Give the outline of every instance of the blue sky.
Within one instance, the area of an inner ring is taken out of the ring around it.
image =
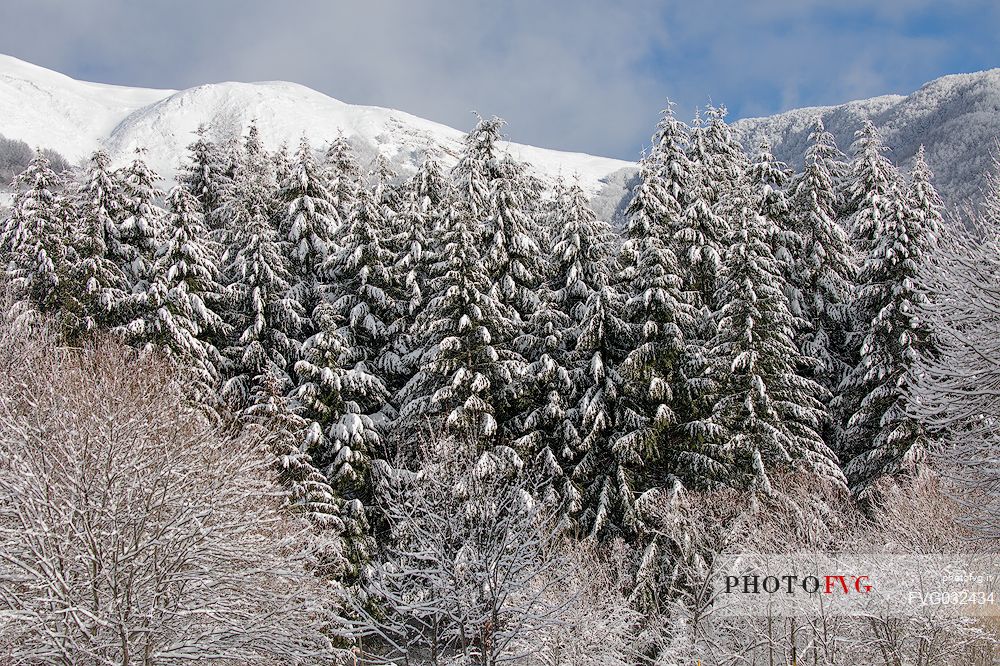
[[[505,117],[511,139],[542,146],[634,159],[643,147],[667,98],[673,99],[683,117],[709,101],[728,106],[732,118],[769,114],[800,106],[830,104],[887,93],[907,93],[939,75],[1000,67],[1000,4],[993,0],[902,0],[821,2],[812,0],[707,0],[682,2],[642,0],[512,0],[493,2],[470,0],[296,0],[285,3],[257,1],[4,0],[0,9],[0,51],[79,78],[126,85],[177,88],[224,80],[292,80],[348,102],[394,107],[466,130],[473,122],[472,110]]]

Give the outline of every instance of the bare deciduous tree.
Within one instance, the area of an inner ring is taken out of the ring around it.
[[[173,664],[191,661],[232,664],[333,663],[337,655],[328,632],[333,616],[330,590],[309,572],[313,557],[305,522],[289,518],[272,480],[273,466],[254,440],[224,437],[210,421],[183,401],[180,388],[166,367],[110,343],[83,350],[58,349],[43,333],[26,333],[0,323],[0,524],[0,661],[16,664]]]
[[[352,630],[371,639],[367,658],[377,663],[422,664],[467,664],[626,665],[634,662],[633,638],[639,618],[608,582],[609,571],[591,546],[570,546],[555,534],[555,520],[534,499],[534,485],[521,479],[512,455],[506,458],[494,451],[472,460],[461,453],[462,447],[440,444],[431,461],[413,475],[396,474],[392,499],[386,509],[394,534],[384,563],[377,566],[363,601],[357,602]]]
[[[932,300],[919,314],[928,318],[938,340],[939,354],[921,358],[909,397],[909,408],[935,430],[940,444],[937,461],[942,470],[957,483],[960,490],[955,499],[965,508],[961,519],[987,539],[1000,540],[1000,253],[1000,234],[996,225],[1000,220],[1000,181],[993,177],[982,214],[968,212],[965,224],[952,226],[939,245],[921,279]]]
[[[697,659],[714,664],[878,664],[882,666],[966,664],[991,665],[997,640],[996,627],[972,618],[941,612],[941,608],[903,609],[873,605],[852,614],[821,605],[816,613],[792,616],[767,609],[767,595],[761,595],[759,613],[744,615],[718,613],[719,555],[837,553],[869,560],[875,570],[867,572],[878,579],[879,555],[961,555],[988,548],[971,542],[971,534],[955,521],[961,509],[942,488],[940,478],[928,473],[907,483],[889,483],[877,493],[880,499],[864,513],[846,497],[819,497],[814,488],[792,478],[782,479],[783,496],[769,497],[734,491],[686,494],[661,508],[665,536],[671,538],[672,586],[665,597],[658,665],[688,664]]]

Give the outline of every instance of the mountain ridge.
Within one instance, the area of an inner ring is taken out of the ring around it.
[[[39,147],[55,149],[73,162],[83,161],[97,148],[105,148],[119,165],[131,159],[136,148],[143,147],[150,165],[165,178],[173,176],[198,125],[207,123],[220,133],[243,130],[256,120],[266,146],[273,149],[285,142],[292,149],[304,133],[318,151],[342,131],[364,164],[381,151],[404,176],[413,170],[427,149],[433,149],[447,165],[458,157],[464,132],[399,110],[346,103],[300,84],[282,81],[210,83],[181,90],[141,88],[86,82],[0,53],[0,134]],[[799,167],[813,120],[820,116],[844,152],[849,154],[854,132],[869,118],[879,126],[890,149],[889,157],[906,169],[922,143],[942,196],[952,205],[978,199],[992,162],[991,149],[1000,133],[1000,68],[971,74],[952,74],[933,80],[909,95],[885,95],[841,104],[794,109],[769,116],[737,120],[731,124],[736,137],[750,151],[766,139],[778,159]],[[542,177],[575,177],[589,194],[598,213],[610,218],[620,211],[636,171],[635,162],[509,143],[504,144],[512,155],[533,165]]]
[[[379,151],[404,173],[412,171],[426,149],[434,149],[446,163],[456,160],[465,132],[397,110],[381,107],[348,104],[300,84],[281,81],[212,83],[181,90],[134,88],[81,81],[9,56],[0,55],[0,134],[39,147],[55,149],[76,164],[100,147],[108,151],[116,165],[130,160],[136,148],[144,148],[150,167],[168,179],[176,170],[199,124],[207,124],[217,132],[244,131],[251,122],[256,122],[266,147],[273,150],[284,143],[293,149],[304,133],[318,151],[342,132],[358,153],[363,165]],[[542,175],[576,177],[591,195],[598,196],[612,173],[633,165],[629,162],[579,153],[562,152],[514,143],[504,143],[510,154],[533,165]]]
[[[764,139],[770,143],[777,158],[800,168],[811,124],[816,117],[821,117],[842,151],[849,154],[854,134],[868,118],[879,127],[888,148],[887,156],[905,170],[910,167],[920,145],[924,145],[929,165],[935,173],[935,185],[947,203],[953,206],[978,201],[987,183],[986,176],[991,171],[996,137],[1000,136],[1000,68],[973,73],[947,75],[930,81],[909,95],[888,95],[836,105],[795,109],[765,117],[741,119],[733,123],[734,132],[746,148],[753,149]]]

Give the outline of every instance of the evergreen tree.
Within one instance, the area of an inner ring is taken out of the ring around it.
[[[484,219],[484,258],[487,270],[493,282],[494,297],[514,310],[520,322],[528,321],[538,306],[537,291],[543,279],[543,267],[540,260],[541,252],[534,234],[532,221],[527,214],[529,194],[523,179],[524,165],[505,158],[499,165],[498,175],[491,184],[490,214]]]
[[[689,185],[683,192],[684,209],[674,228],[671,246],[677,259],[682,291],[693,309],[691,317],[681,324],[685,346],[684,361],[678,369],[680,377],[676,399],[681,430],[687,442],[680,450],[709,446],[714,430],[709,420],[713,403],[713,385],[708,356],[710,345],[717,333],[717,312],[721,305],[718,294],[723,276],[723,250],[729,230],[729,222],[718,212],[727,205],[728,189],[735,187],[737,183],[730,183],[732,164],[736,159],[731,153],[728,131],[724,124],[712,130],[712,122],[718,125],[722,120],[711,117],[707,128],[697,117],[690,131],[687,153],[690,160]],[[739,180],[748,178],[744,172]]]
[[[348,367],[376,376],[383,387],[388,384],[387,378],[402,371],[393,364],[386,364],[393,326],[399,315],[397,308],[401,300],[398,295],[401,279],[396,270],[396,255],[390,248],[386,222],[373,192],[365,187],[358,191],[358,198],[350,221],[342,240],[342,248],[328,260],[325,270],[334,278],[333,308],[343,327],[341,333],[347,347],[346,360]],[[366,404],[372,407],[370,413],[383,412],[387,406],[384,388]]]
[[[476,447],[481,454],[494,443],[497,433],[496,409],[500,391],[516,378],[521,360],[514,353],[496,345],[494,341],[510,339],[514,326],[514,316],[510,309],[493,298],[476,237],[470,225],[470,212],[466,204],[453,203],[447,211],[440,243],[441,251],[440,260],[434,267],[427,307],[418,316],[416,330],[422,343],[422,355],[419,371],[404,388],[403,427],[415,436],[426,435],[426,425],[430,426],[434,435],[445,434]]]
[[[188,146],[189,157],[180,170],[178,180],[196,198],[207,228],[217,236],[224,226],[220,210],[224,200],[224,193],[231,184],[225,159],[219,146],[208,138],[208,128],[204,125],[200,125],[196,131],[196,140]]]
[[[569,317],[571,327],[566,342],[567,349],[573,349],[587,310],[587,304],[593,294],[614,279],[612,273],[618,240],[610,225],[597,217],[579,186],[573,185],[566,189],[559,201],[553,221],[551,246],[553,259],[552,274],[550,278],[554,301],[562,312]]]
[[[663,112],[653,138],[652,155],[660,185],[668,198],[666,202],[671,210],[671,219],[675,220],[683,213],[686,203],[686,194],[692,183],[692,172],[693,166],[688,156],[690,145],[690,135],[689,128],[675,117],[673,111],[673,103],[668,101],[667,107]]]
[[[0,255],[6,264],[7,277],[17,297],[42,313],[56,313],[61,306],[67,273],[67,232],[63,215],[60,190],[64,187],[61,179],[50,167],[49,161],[39,150],[28,167],[13,180],[15,192],[10,214],[0,238]]]
[[[319,303],[325,289],[327,260],[337,252],[334,236],[338,219],[338,214],[333,197],[314,157],[307,139],[303,136],[287,177],[281,182],[278,195],[282,205],[282,215],[278,226],[280,239],[288,248],[292,286],[289,296],[301,305],[305,314],[309,316]]]
[[[110,166],[110,158],[102,151],[97,151],[92,156],[74,196],[74,207],[77,231],[72,240],[75,252],[69,279],[71,287],[66,308],[76,320],[74,335],[99,328],[110,328],[121,323],[121,313],[126,304],[130,286],[123,268],[128,253],[119,242],[119,225],[125,209],[124,185]]]
[[[519,348],[518,337],[525,333],[525,322],[531,318],[538,305],[537,291],[541,283],[543,270],[539,260],[540,251],[528,213],[531,187],[524,166],[500,154],[499,145],[503,121],[495,117],[490,120],[480,118],[476,128],[466,137],[463,151],[452,173],[455,193],[470,216],[472,231],[483,248],[482,257],[486,274],[491,282],[490,297],[512,313],[511,326],[504,337],[493,337],[491,343],[499,349],[506,349],[516,356]],[[525,396],[519,395],[515,389],[523,386],[519,381],[497,395],[494,414],[505,436],[511,434],[511,421],[524,407]]]
[[[560,187],[551,219],[553,264],[549,284],[541,291],[540,306],[529,322],[526,334],[522,337],[527,364],[522,390],[527,405],[518,419],[520,437],[517,444],[543,473],[547,480],[543,488],[544,499],[562,516],[562,526],[568,526],[570,518],[582,508],[580,491],[572,476],[581,448],[579,403],[589,385],[589,379],[575,350],[582,323],[586,317],[588,301],[611,279],[607,272],[614,259],[616,239],[610,225],[597,219],[582,190],[576,184],[569,187]]]
[[[256,174],[258,185],[273,189],[276,184],[276,172],[274,159],[265,148],[255,119],[250,124],[243,145],[243,161],[245,168]]]
[[[714,206],[716,214],[725,220],[735,219],[739,218],[742,201],[741,182],[746,177],[750,166],[748,158],[733,134],[725,119],[728,112],[725,107],[714,107],[710,106],[708,110],[708,124],[705,134],[705,154],[700,164],[700,185],[703,189],[702,195]]]
[[[261,394],[269,396],[255,405],[252,415],[247,420],[258,432],[261,440],[267,443],[274,456],[280,484],[285,488],[290,508],[295,512],[305,515],[313,525],[321,529],[329,529],[340,536],[349,530],[340,517],[344,510],[344,504],[316,464],[310,452],[321,435],[318,424],[309,421],[298,413],[301,409],[296,409],[297,400],[280,392],[282,387],[276,384],[262,386]],[[344,562],[335,574],[342,575]]]
[[[836,458],[818,433],[825,414],[821,400],[826,392],[821,386],[797,373],[797,366],[803,362],[794,341],[793,320],[782,285],[781,271],[769,244],[772,223],[760,215],[749,189],[743,196],[743,213],[729,239],[725,257],[725,278],[721,286],[719,331],[710,350],[710,364],[717,377],[717,397],[712,420],[719,428],[723,447],[709,446],[704,449],[698,466],[706,485],[720,484],[756,488],[768,493],[774,492],[770,477],[777,471],[800,469],[838,486],[844,483]]]
[[[472,219],[482,221],[488,219],[492,213],[494,181],[501,177],[500,168],[500,157],[497,144],[502,139],[501,130],[505,122],[496,116],[488,120],[480,118],[476,127],[465,137],[463,150],[452,172],[452,180],[454,184],[456,196],[463,201]]]
[[[214,342],[224,340],[226,325],[218,310],[224,306],[224,289],[220,283],[218,266],[219,252],[217,245],[210,239],[196,200],[184,186],[173,187],[168,197],[169,214],[163,242],[158,249],[152,269],[150,286],[144,295],[146,316],[128,328],[137,339],[162,349],[191,368],[203,391],[214,390],[220,379],[221,356]]]
[[[846,192],[852,212],[849,231],[855,247],[863,255],[868,255],[879,241],[879,234],[887,219],[897,215],[902,194],[899,174],[896,168],[884,155],[887,150],[877,129],[871,121],[866,121],[861,130],[855,133],[854,157],[851,163],[850,184]]]
[[[715,211],[714,188],[705,184],[711,182],[706,166],[694,162],[693,171],[698,175],[693,181],[688,196],[688,204],[679,220],[673,236],[673,247],[679,262],[684,291],[688,293],[697,311],[696,320],[691,331],[686,331],[693,340],[707,340],[715,334],[711,314],[716,308],[716,292],[720,282],[722,267],[722,250],[728,231],[728,223]]]
[[[917,241],[923,245],[922,249],[925,253],[931,251],[943,230],[943,202],[933,185],[933,174],[926,160],[925,148],[922,144],[917,153],[911,174],[906,197],[906,212],[915,228],[925,230]]]
[[[835,204],[834,209],[836,219],[845,221],[850,215],[850,204],[848,191],[850,184],[851,165],[846,161],[846,157],[837,146],[834,137],[825,128],[822,117],[817,117],[814,121],[808,141],[810,146],[815,146],[812,152],[814,158],[820,161],[830,177],[833,187]]]
[[[338,215],[333,225],[335,237],[339,236],[343,229],[351,218],[359,190],[362,186],[360,169],[358,165],[352,149],[344,134],[340,133],[336,139],[330,144],[325,155],[324,168],[328,183],[327,187],[333,196],[334,205]]]
[[[373,504],[372,456],[381,453],[379,429],[371,415],[389,396],[382,381],[354,359],[350,343],[344,336],[343,322],[331,305],[322,302],[315,310],[314,317],[317,331],[303,343],[301,358],[295,365],[296,386],[291,395],[300,406],[297,413],[312,425],[301,431],[302,440],[297,449],[306,453],[322,471],[336,493],[346,557],[349,565],[348,576],[357,576],[362,565],[370,559],[373,547],[366,509]]]
[[[615,444],[616,453],[636,469],[665,455],[669,440],[676,439],[668,431],[682,421],[675,411],[679,401],[674,391],[688,387],[682,366],[687,362],[683,330],[692,328],[693,312],[682,291],[679,263],[671,247],[671,230],[677,226],[682,210],[680,181],[684,178],[683,146],[684,132],[668,108],[653,140],[655,148],[640,164],[639,180],[627,210],[626,240],[622,254],[631,267],[626,273],[629,287],[624,313],[632,340],[619,372],[625,383],[621,399],[620,419],[621,435]]]
[[[148,286],[151,275],[152,263],[158,244],[158,236],[163,219],[163,213],[156,201],[164,195],[156,186],[158,178],[150,169],[142,157],[144,150],[137,148],[136,157],[130,165],[123,170],[122,177],[124,185],[125,200],[122,220],[119,226],[119,239],[124,269],[130,281],[133,293],[142,294]]]
[[[575,389],[574,373],[566,343],[573,330],[569,317],[559,309],[552,291],[547,287],[541,287],[539,304],[518,340],[518,349],[525,361],[524,371],[508,390],[517,398],[507,397],[506,402],[520,402],[519,412],[511,419],[510,429],[515,439],[514,446],[525,459],[532,461],[541,479],[540,497],[559,514],[565,527],[570,516],[580,508],[578,493],[568,474],[570,464],[579,448],[579,437],[573,404]]]
[[[857,273],[853,250],[846,234],[836,218],[837,199],[834,178],[830,169],[838,154],[831,135],[824,130],[821,121],[817,120],[805,157],[804,172],[795,180],[791,197],[792,215],[802,246],[792,277],[797,282],[802,299],[797,301],[799,310],[793,312],[804,324],[797,337],[797,343],[804,355],[817,361],[808,373],[831,393],[836,392],[851,365],[851,355],[847,345],[847,335],[850,330],[849,308],[853,298]],[[835,430],[826,438],[832,442],[839,438]]]
[[[582,490],[580,502],[582,507],[577,518],[580,531],[593,537],[635,536],[641,525],[635,502],[634,477],[635,466],[630,451],[622,451],[615,444],[619,429],[620,402],[624,383],[618,369],[630,344],[630,332],[622,318],[624,300],[613,286],[606,284],[592,294],[587,303],[574,356],[584,390],[578,404],[581,442],[580,450],[572,466],[572,477]]]
[[[415,334],[416,317],[426,303],[432,266],[436,263],[436,249],[432,241],[437,236],[448,191],[448,185],[434,156],[429,154],[413,176],[405,185],[400,195],[399,213],[390,219],[388,237],[395,239],[396,253],[395,271],[400,280],[396,294],[399,301],[396,307],[397,320],[391,325],[390,346],[386,351],[386,362],[399,369],[389,384],[393,397],[398,398],[398,393],[414,374],[419,363],[419,338]]]
[[[391,221],[392,237],[398,239],[398,265],[405,273],[403,286],[405,303],[403,311],[406,322],[397,329],[402,333],[408,331],[414,317],[423,304],[430,275],[430,267],[434,262],[435,257],[431,241],[442,221],[442,212],[449,194],[449,184],[441,172],[439,164],[433,155],[428,155],[404,188],[401,197],[399,214]]]
[[[382,215],[388,220],[396,216],[401,208],[402,198],[401,190],[396,183],[398,176],[386,157],[379,151],[374,160],[369,175],[375,199],[382,210]]]
[[[223,385],[223,395],[240,410],[253,404],[263,387],[275,383],[286,393],[291,387],[290,370],[298,354],[295,338],[302,324],[301,304],[289,296],[291,276],[283,249],[272,224],[268,168],[261,161],[243,160],[237,168],[231,190],[223,209],[227,241],[221,261],[227,288],[233,334],[224,353],[233,365],[233,373]]]
[[[288,143],[283,141],[275,152],[271,154],[271,160],[272,166],[275,176],[275,181],[278,186],[287,181],[291,174],[292,168],[292,159],[289,153]]]
[[[774,237],[769,240],[783,277],[789,289],[787,294],[793,316],[801,316],[801,295],[797,287],[798,262],[803,252],[804,242],[791,212],[791,185],[792,173],[783,162],[778,161],[774,156],[767,141],[762,141],[750,167],[749,181],[759,204],[761,214],[767,219],[773,222]]]
[[[429,148],[425,154],[424,158],[417,170],[407,183],[405,190],[408,196],[419,203],[421,209],[428,212],[439,208],[450,194],[451,184],[442,172],[438,156],[434,150]]]
[[[909,413],[906,407],[906,396],[914,382],[914,369],[922,355],[932,355],[934,347],[931,330],[922,313],[928,299],[918,279],[928,251],[934,244],[940,218],[940,204],[930,182],[931,175],[921,154],[918,159],[908,193],[899,193],[891,170],[885,178],[868,177],[867,182],[880,188],[889,183],[885,202],[877,194],[861,198],[869,203],[857,213],[861,239],[871,239],[871,245],[860,271],[858,299],[855,304],[855,322],[865,322],[858,363],[845,378],[842,388],[850,416],[847,422],[842,455],[846,461],[845,470],[854,492],[864,499],[870,497],[878,480],[883,477],[914,473],[926,452],[930,437],[921,421]],[[869,163],[879,166],[880,175],[886,170],[881,162],[869,156]]]

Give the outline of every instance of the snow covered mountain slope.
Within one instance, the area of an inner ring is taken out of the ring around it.
[[[849,153],[855,132],[868,117],[879,127],[890,150],[889,157],[905,169],[909,167],[920,145],[925,144],[928,162],[935,174],[935,183],[946,202],[955,206],[980,197],[1000,130],[1000,68],[977,73],[952,75],[934,80],[908,96],[885,96],[828,107],[803,108],[769,117],[746,119],[734,123],[734,129],[746,148],[756,148],[762,139],[770,142],[777,158],[799,167],[814,117],[822,116],[827,129],[834,135],[841,150]]]
[[[72,161],[86,157],[106,138],[110,136],[120,121],[131,113],[170,95],[173,91],[123,87],[83,82],[5,55],[0,55],[0,133],[9,138],[20,139],[32,146],[55,149]]]
[[[347,104],[303,86],[284,82],[208,84],[181,91],[132,88],[83,82],[8,56],[0,55],[0,134],[37,146],[55,149],[74,162],[85,159],[94,150],[103,146],[119,164],[128,161],[138,146],[147,149],[146,158],[161,176],[173,175],[198,125],[204,123],[221,132],[242,131],[255,119],[267,146],[273,149],[284,143],[294,148],[303,132],[318,150],[343,130],[364,163],[380,151],[404,174],[413,170],[427,149],[433,147],[448,164],[461,150],[462,131],[391,109]],[[764,118],[744,119],[733,124],[737,137],[751,150],[766,138],[780,159],[799,167],[812,120],[820,115],[844,152],[848,152],[855,132],[868,117],[882,128],[893,160],[908,168],[920,144],[924,144],[941,193],[953,205],[978,196],[991,163],[991,153],[1000,130],[1000,70],[948,76],[930,82],[909,96],[891,95],[826,107],[803,108]],[[609,216],[619,209],[636,167],[632,162],[509,143],[508,150],[516,157],[532,164],[542,176],[578,177],[600,215]]]
[[[198,125],[203,123],[223,132],[234,130],[241,133],[255,120],[266,145],[273,149],[286,142],[293,150],[304,133],[318,150],[342,131],[365,162],[380,151],[404,173],[413,169],[428,148],[433,147],[447,164],[460,152],[464,132],[395,110],[347,104],[300,85],[282,82],[208,84],[181,91],[140,89],[81,82],[8,56],[0,56],[0,134],[25,141],[31,145],[55,149],[74,162],[85,159],[93,150],[104,146],[117,164],[129,160],[137,147],[146,148],[146,158],[156,171],[167,178],[175,171]],[[542,176],[578,177],[582,186],[598,198],[614,202],[621,198],[624,179],[608,177],[633,163],[624,161],[513,144],[507,146],[514,157],[531,163]]]

